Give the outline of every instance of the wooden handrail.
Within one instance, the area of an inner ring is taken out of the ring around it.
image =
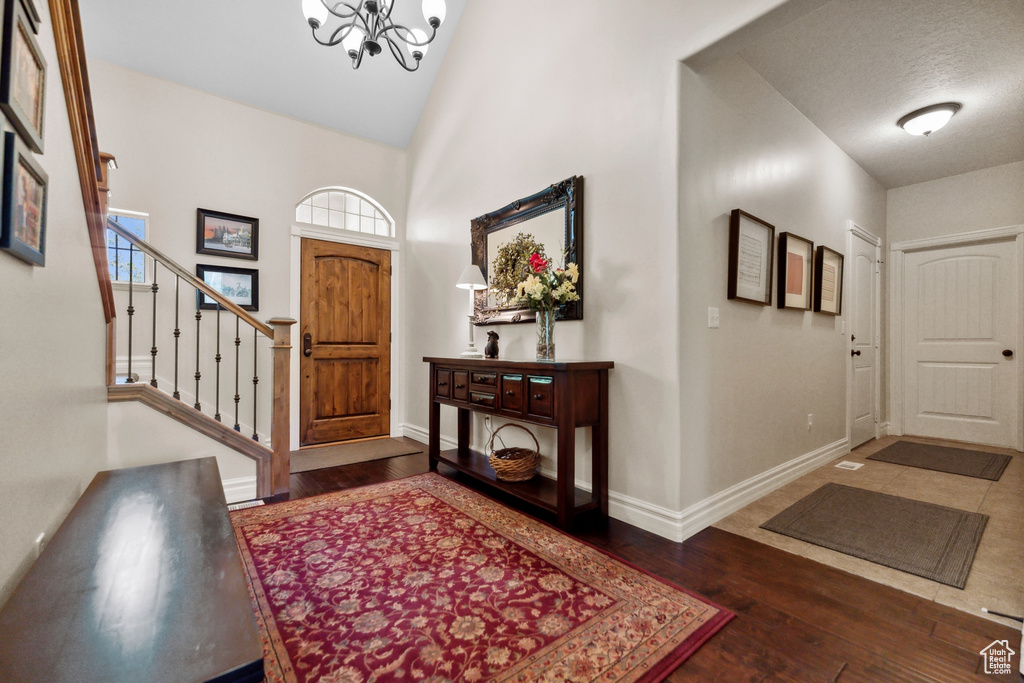
[[[149,244],[127,230],[112,217],[108,217],[107,222],[108,228],[143,252],[149,255],[166,268],[219,303],[221,308],[234,314],[270,339],[274,340],[274,332],[271,326],[258,320],[232,301]]]

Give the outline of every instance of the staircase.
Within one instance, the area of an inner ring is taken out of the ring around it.
[[[290,329],[295,320],[276,317],[264,323],[108,216],[106,228],[130,244],[130,259],[136,250],[152,261],[152,282],[142,285],[127,283],[127,340],[119,340],[112,319],[108,336],[108,402],[138,401],[255,461],[258,498],[289,493]],[[172,294],[161,294],[160,281],[173,276]],[[271,373],[270,387],[260,391],[261,369]],[[141,336],[148,358],[142,363],[135,354]],[[158,376],[157,367],[172,367],[171,376]],[[259,431],[269,428],[269,449]],[[164,361],[168,345],[173,358]],[[118,365],[127,367],[122,375],[117,372]],[[145,319],[136,324],[136,318],[141,314]],[[248,371],[253,371],[249,390]],[[260,423],[261,405],[265,416]],[[232,427],[224,422],[233,418]]]

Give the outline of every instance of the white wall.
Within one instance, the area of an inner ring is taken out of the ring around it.
[[[394,217],[399,235],[405,223],[405,151],[254,108],[107,63],[92,61],[89,66],[100,147],[117,157],[119,169],[111,172],[112,207],[150,213],[150,243],[192,272],[196,263],[258,269],[260,273],[260,310],[254,314],[259,320],[291,315],[291,233],[296,203],[312,190],[332,185],[352,188],[373,197]],[[196,211],[199,207],[259,218],[259,261],[196,255]],[[173,386],[173,278],[161,270],[158,316],[158,346],[157,375],[162,387]],[[183,394],[194,392],[195,352],[194,290],[181,293],[181,368],[178,379]],[[222,320],[222,352],[221,412],[233,415],[234,374],[233,315]],[[205,311],[201,337],[202,401],[212,405],[216,350],[213,311]],[[261,338],[259,349],[260,400],[257,406],[257,432],[269,434],[271,363],[268,340]],[[241,423],[252,424],[252,330],[243,326],[241,360]],[[134,356],[147,355],[151,342],[151,294],[136,293]],[[115,292],[119,306],[118,353],[124,356],[127,345],[127,293]],[[302,337],[301,325],[292,327],[293,345]],[[148,450],[142,447],[130,460],[137,461]],[[293,375],[297,375],[297,355],[293,353]],[[293,414],[297,414],[298,398],[293,395]]]
[[[690,475],[681,469],[691,444],[678,427],[682,394],[691,388],[680,384],[680,307],[691,303],[689,292],[681,291],[678,257],[678,61],[770,8],[766,3],[738,1],[707,3],[694,0],[646,2],[625,12],[612,2],[508,2],[477,0],[468,4],[409,150],[409,217],[403,297],[405,302],[407,422],[422,430],[427,425],[427,355],[457,355],[465,345],[465,295],[453,285],[470,258],[469,220],[577,173],[586,177],[584,261],[586,283],[585,320],[559,323],[556,335],[559,358],[609,359],[617,363],[610,376],[610,487],[619,500],[640,500],[662,511],[680,509],[680,479]],[[530,358],[534,332],[531,325],[497,325],[504,358]],[[528,48],[522,43],[522,18],[542,15],[545,20],[531,23]],[[442,432],[455,435],[454,411],[443,411]]]
[[[0,375],[5,390],[0,393],[0,465],[3,469],[0,508],[0,604],[5,602],[34,559],[34,539],[42,531],[50,538],[96,472],[104,468],[106,450],[105,325],[85,220],[81,193],[47,3],[36,2],[42,20],[38,40],[49,68],[45,98],[46,108],[44,154],[35,156],[49,176],[45,267],[34,267],[0,251],[0,287],[5,324],[0,332]]]
[[[887,214],[889,243],[969,232],[985,229],[1024,224],[1024,162],[1018,162],[889,190],[887,197]]]
[[[846,364],[849,358],[847,337],[839,332],[844,319],[817,313],[778,309],[776,292],[769,307],[727,300],[727,260],[730,211],[738,207],[776,226],[776,235],[788,231],[844,254],[849,219],[885,240],[885,191],[740,58],[731,56],[698,73],[680,66],[680,237],[678,248],[680,331],[679,357],[681,398],[679,415],[682,471],[680,498],[684,508],[777,466],[846,439]],[[719,307],[721,329],[707,328],[707,307]],[[813,428],[807,429],[807,414],[813,414]]]

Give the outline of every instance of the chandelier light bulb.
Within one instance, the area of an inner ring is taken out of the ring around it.
[[[314,30],[320,27],[327,21],[329,14],[327,7],[323,4],[322,0],[302,0],[302,9],[307,21]]]
[[[361,28],[353,26],[348,33],[342,40],[342,44],[343,48],[348,54],[354,58],[359,53],[364,39],[366,35]]]
[[[424,19],[433,27],[436,28],[442,24],[446,16],[446,6],[444,0],[424,0],[422,6]],[[436,24],[431,22],[436,19]]]
[[[934,105],[917,110],[903,117],[898,121],[898,125],[911,135],[920,136],[927,136],[931,133],[943,127],[961,108],[960,104],[951,102]]]
[[[415,59],[418,52],[422,58],[427,52],[429,47],[427,44],[416,45],[412,43],[427,43],[427,34],[421,29],[415,28],[410,31],[412,42],[407,43],[407,49]]]

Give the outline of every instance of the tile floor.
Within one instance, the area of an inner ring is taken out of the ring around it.
[[[1024,617],[1024,455],[1013,450],[914,437],[883,437],[866,443],[853,451],[769,494],[718,522],[714,526],[793,553],[964,611],[981,615],[981,607]],[[759,528],[761,524],[829,481],[985,514],[990,516],[965,588],[961,590]],[[869,456],[898,439],[1010,454],[1013,458],[997,482],[866,460]],[[844,460],[865,464],[856,471],[839,469],[834,466]],[[998,622],[1020,627],[1018,623],[990,616]]]

